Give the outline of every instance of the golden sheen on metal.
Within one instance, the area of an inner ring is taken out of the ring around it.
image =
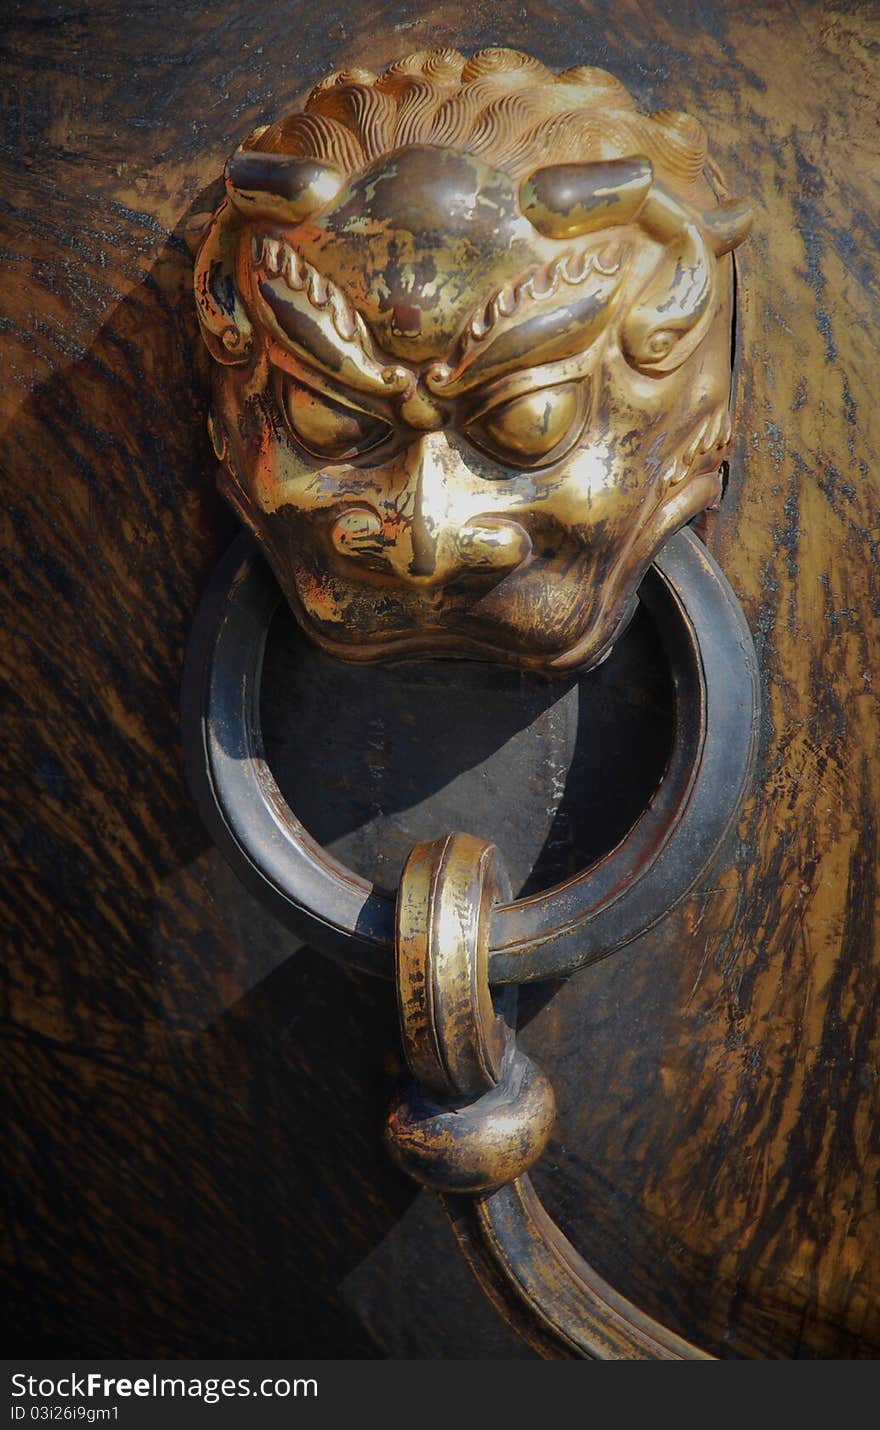
[[[497,1189],[521,1176],[543,1152],[555,1118],[555,1099],[546,1075],[516,1048],[513,1032],[494,1012],[488,979],[488,945],[491,908],[503,891],[500,864],[495,847],[466,834],[451,834],[439,840],[414,846],[401,875],[396,912],[395,963],[399,1017],[405,1056],[417,1083],[390,1112],[386,1126],[386,1147],[402,1169],[421,1183],[449,1193],[474,1194]]]
[[[640,578],[665,538],[721,496],[720,467],[730,436],[731,251],[749,230],[749,208],[728,198],[707,160],[705,132],[695,118],[673,110],[643,116],[622,84],[601,69],[579,66],[557,74],[521,52],[493,48],[467,58],[451,50],[422,51],[375,73],[357,69],[331,74],[315,87],[302,108],[251,134],[227,165],[225,200],[193,223],[195,288],[202,333],[215,362],[211,431],[227,497],[258,538],[301,625],[326,651],[359,662],[436,654],[492,659],[554,673],[588,666],[602,658],[631,609]]]

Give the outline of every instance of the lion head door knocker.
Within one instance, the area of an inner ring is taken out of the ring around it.
[[[416,848],[405,868],[396,905],[320,851],[282,800],[262,757],[252,691],[259,682],[260,635],[277,596],[251,548],[224,572],[207,614],[190,687],[197,728],[199,800],[231,859],[320,946],[390,974],[395,963],[405,1052],[421,1090],[389,1118],[393,1154],[415,1177],[441,1190],[484,1278],[548,1354],[690,1356],[700,1353],[617,1297],[551,1226],[525,1174],[552,1126],[552,1092],[494,1009],[488,986],[567,973],[635,936],[692,886],[731,821],[746,784],[756,713],[754,653],[728,584],[685,524],[719,499],[730,431],[732,252],[750,228],[748,206],[723,198],[699,122],[673,109],[645,116],[611,74],[581,65],[556,74],[528,55],[497,48],[470,57],[442,49],[411,55],[377,74],[357,68],[328,75],[299,109],[252,133],[228,162],[220,207],[191,224],[200,328],[214,362],[210,428],[225,494],[255,537],[302,629],[325,651],[348,662],[400,661],[439,655],[506,663],[550,675],[591,669],[607,655],[639,598],[650,605],[674,673],[677,735],[660,793],[636,829],[606,860],[539,898],[513,900],[494,848],[462,834]]]

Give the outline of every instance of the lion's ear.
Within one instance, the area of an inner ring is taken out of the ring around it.
[[[316,160],[240,148],[227,163],[224,177],[228,196],[235,209],[246,218],[264,218],[291,223],[298,223],[330,202],[343,186],[343,177],[338,171]]]
[[[722,203],[713,211],[703,217],[703,224],[707,232],[713,252],[719,257],[735,249],[745,238],[751,230],[754,215],[750,204],[744,199],[731,199]]]
[[[652,164],[646,157],[636,157],[602,162],[561,164],[543,167],[535,171],[521,183],[519,191],[520,206],[524,215],[543,236],[561,240],[572,238],[606,227],[625,224],[635,217],[646,199],[653,180]]]
[[[223,365],[244,363],[249,358],[253,344],[253,329],[235,281],[235,261],[240,225],[231,220],[229,202],[223,201],[208,223],[193,227],[193,239],[197,246],[194,268],[194,289],[202,336],[213,358]]]
[[[713,319],[719,287],[717,259],[730,252],[746,237],[753,217],[749,205],[739,200],[728,200],[707,215],[698,215],[670,196],[654,190],[639,219],[646,233],[663,247],[655,272],[624,319],[621,330],[621,346],[628,361],[642,373],[662,376],[679,368],[700,344]]]

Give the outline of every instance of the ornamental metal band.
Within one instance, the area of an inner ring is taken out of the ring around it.
[[[749,231],[749,209],[728,198],[707,160],[705,132],[695,119],[671,110],[643,116],[621,83],[601,70],[581,66],[555,74],[520,52],[433,50],[400,60],[378,75],[358,69],[331,74],[316,86],[301,109],[251,134],[226,167],[224,202],[193,222],[196,297],[203,336],[215,362],[211,431],[226,495],[258,538],[301,625],[322,648],[353,662],[444,654],[498,660],[550,673],[588,667],[603,658],[632,609],[641,576],[666,538],[721,495],[720,467],[730,436],[731,251]]]

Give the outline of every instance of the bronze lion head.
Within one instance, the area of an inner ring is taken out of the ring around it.
[[[301,109],[252,134],[226,166],[226,199],[199,228],[195,283],[202,332],[215,362],[212,434],[229,499],[258,537],[302,626],[323,648],[347,660],[374,661],[436,653],[499,660],[553,673],[588,666],[604,656],[632,605],[641,575],[664,540],[721,494],[719,468],[728,442],[732,276],[728,254],[749,229],[749,211],[739,202],[721,201],[706,168],[706,139],[699,122],[678,111],[641,115],[621,83],[599,69],[579,67],[556,74],[520,52],[433,50],[400,60],[378,75],[360,70],[333,73],[316,86]]]

